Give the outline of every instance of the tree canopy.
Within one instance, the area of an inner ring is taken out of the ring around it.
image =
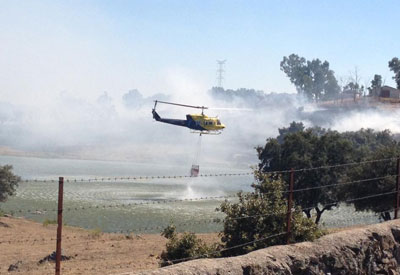
[[[260,161],[259,170],[263,172],[286,170],[291,168],[298,169],[309,167],[315,167],[331,165],[348,162],[352,160],[352,147],[351,142],[341,137],[338,132],[317,128],[310,128],[295,132],[287,133],[283,138],[279,136],[275,139],[268,139],[264,148],[258,147],[258,154]],[[338,190],[334,189],[325,190],[321,188],[298,193],[294,196],[295,202],[303,208],[308,217],[311,217],[311,211],[313,207],[317,213],[316,222],[318,223],[323,212],[332,208],[339,199]],[[343,173],[334,169],[327,170],[316,169],[313,170],[296,173],[294,185],[298,189],[335,184],[341,179]],[[279,132],[285,133],[285,128]],[[282,141],[279,144],[278,140]]]
[[[239,193],[239,202],[233,203],[226,201],[221,205],[220,210],[227,215],[223,223],[224,228],[221,234],[221,239],[225,244],[226,248],[236,247],[235,249],[223,250],[222,256],[231,256],[243,254],[261,248],[268,246],[286,243],[286,234],[281,234],[286,232],[286,227],[287,201],[284,196],[285,185],[281,178],[274,179],[268,175],[260,173],[256,173],[256,179],[257,183],[253,184],[254,192],[250,193]],[[291,242],[310,241],[322,235],[322,233],[318,226],[309,219],[303,216],[301,209],[294,207],[295,210],[292,215]],[[240,244],[248,244],[242,246]],[[247,217],[242,219],[241,217]],[[267,237],[274,236],[270,238]]]
[[[334,75],[334,71],[330,70],[328,61],[323,62],[317,58],[310,61],[306,60],[306,59],[295,54],[292,54],[287,57],[284,57],[280,64],[281,70],[286,73],[290,80],[295,86],[299,94],[303,94],[310,99],[318,100],[325,99],[334,99],[340,93],[340,88]]]
[[[291,168],[297,169],[336,165],[346,163],[359,162],[376,159],[393,157],[400,154],[399,144],[395,140],[389,130],[378,132],[368,129],[362,129],[358,131],[341,133],[317,127],[306,128],[300,123],[293,122],[288,128],[279,129],[279,137],[268,139],[264,147],[258,147],[259,167],[259,172],[267,172],[287,170]],[[315,221],[318,223],[323,212],[347,200],[351,200],[362,195],[375,194],[376,190],[383,192],[394,189],[393,179],[371,181],[370,188],[366,188],[367,184],[360,186],[360,184],[348,185],[344,188],[324,188],[324,186],[330,186],[347,181],[355,181],[378,177],[383,177],[394,174],[394,165],[386,163],[382,168],[378,163],[369,165],[347,166],[329,169],[315,169],[296,172],[294,185],[295,189],[312,188],[304,192],[295,192],[294,201],[301,207],[308,217],[312,217],[310,208],[314,208],[317,214]],[[372,210],[376,212],[380,212],[394,201],[388,201],[388,205],[380,203],[378,198],[374,205],[373,200],[353,201],[357,211]],[[284,179],[288,183],[288,174],[284,174]]]
[[[0,202],[2,202],[6,200],[8,196],[10,196],[14,194],[17,186],[20,181],[20,177],[13,174],[12,169],[13,169],[11,165],[6,165],[4,166],[0,166]]]
[[[375,74],[373,80],[371,80],[371,85],[368,89],[371,96],[373,92],[381,87],[382,87],[382,76],[377,74]]]
[[[395,57],[390,60],[388,65],[391,71],[392,71],[396,74],[395,75],[393,78],[395,81],[397,85],[397,88],[400,89],[400,62],[399,58]]]

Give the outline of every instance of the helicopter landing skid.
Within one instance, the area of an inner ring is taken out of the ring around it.
[[[217,131],[219,132],[214,131],[210,132],[212,131],[205,131],[195,130],[191,130],[191,133],[200,134],[200,135],[204,134],[213,135],[219,135],[223,132]]]

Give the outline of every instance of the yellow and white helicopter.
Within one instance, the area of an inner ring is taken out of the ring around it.
[[[209,117],[204,114],[204,110],[209,108],[208,107],[187,105],[155,100],[155,104],[152,110],[153,118],[157,121],[174,125],[186,127],[192,130],[192,133],[199,133],[200,135],[205,134],[215,134],[213,135],[221,134],[221,132],[226,126],[220,122],[219,118],[215,117]],[[186,120],[163,118],[156,112],[156,107],[158,103],[167,104],[183,107],[202,109],[201,114],[186,114]]]

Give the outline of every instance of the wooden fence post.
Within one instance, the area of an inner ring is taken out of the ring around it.
[[[56,252],[56,262],[55,273],[56,275],[60,275],[61,254],[61,250],[62,230],[62,222],[63,202],[63,187],[64,179],[63,177],[59,177],[59,183],[58,204],[58,215],[57,219],[58,223],[57,231]]]
[[[397,219],[398,217],[398,212],[400,201],[399,193],[400,183],[400,157],[398,157],[397,160],[397,166],[396,183],[396,202],[395,206],[394,219]]]
[[[290,176],[289,191],[288,199],[287,216],[287,235],[286,233],[287,239],[287,244],[290,244],[291,233],[291,229],[292,211],[293,191],[294,179],[294,169],[292,168],[290,172]]]

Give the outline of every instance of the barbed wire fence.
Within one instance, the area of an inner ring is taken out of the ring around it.
[[[270,175],[287,175],[289,180],[289,189],[282,192],[287,196],[287,211],[283,213],[272,213],[256,215],[206,219],[180,223],[176,225],[182,227],[203,224],[222,224],[231,220],[257,219],[261,217],[282,215],[286,217],[287,225],[286,230],[248,242],[229,247],[224,247],[206,254],[169,261],[169,263],[175,263],[200,258],[215,256],[227,251],[247,246],[270,239],[284,236],[289,244],[291,239],[291,226],[294,198],[298,193],[337,188],[348,185],[361,185],[382,180],[395,179],[395,186],[389,191],[333,201],[323,206],[337,206],[342,203],[349,204],[364,200],[379,198],[387,198],[387,196],[394,195],[393,207],[374,213],[380,217],[391,211],[397,220],[400,201],[399,191],[400,181],[400,158],[387,158],[382,159],[306,168],[264,172]],[[70,177],[55,179],[22,179],[26,183],[37,183],[41,182],[58,183],[59,188],[58,197],[58,207],[49,209],[45,208],[39,209],[16,209],[13,213],[27,213],[50,212],[57,213],[57,236],[53,238],[30,238],[14,240],[0,238],[0,244],[47,244],[56,241],[56,261],[55,270],[57,275],[66,269],[61,267],[61,242],[64,241],[66,246],[72,246],[84,242],[88,244],[97,242],[98,240],[83,239],[77,236],[68,236],[62,239],[62,218],[63,212],[70,212],[97,209],[122,208],[132,208],[140,206],[158,204],[168,204],[188,202],[222,200],[235,199],[238,195],[208,196],[186,199],[163,199],[126,203],[105,204],[74,207],[63,207],[63,196],[64,184],[103,182],[123,182],[134,183],[146,180],[177,179],[186,179],[192,176],[180,175],[166,175],[162,176],[123,176],[78,178]],[[392,162],[397,161],[396,174],[376,176],[364,179],[345,181],[340,181],[330,184],[299,188],[294,187],[296,174],[320,170],[327,170],[383,162]],[[149,233],[164,229],[168,224],[163,225],[139,227],[134,229],[117,231],[114,233],[130,234]],[[236,177],[253,175],[255,172],[245,172],[243,173],[220,173],[200,174],[199,177]],[[343,219],[337,218],[337,220],[349,226],[359,224],[366,224],[363,220],[359,221],[357,217]],[[312,210],[320,206],[316,201],[315,204],[302,208],[302,211]],[[81,271],[95,271],[96,267],[87,267]],[[129,268],[131,264],[120,264],[118,268]],[[43,269],[55,269],[47,266]],[[43,267],[36,267],[31,270],[39,269]],[[112,243],[116,240],[107,240]]]

